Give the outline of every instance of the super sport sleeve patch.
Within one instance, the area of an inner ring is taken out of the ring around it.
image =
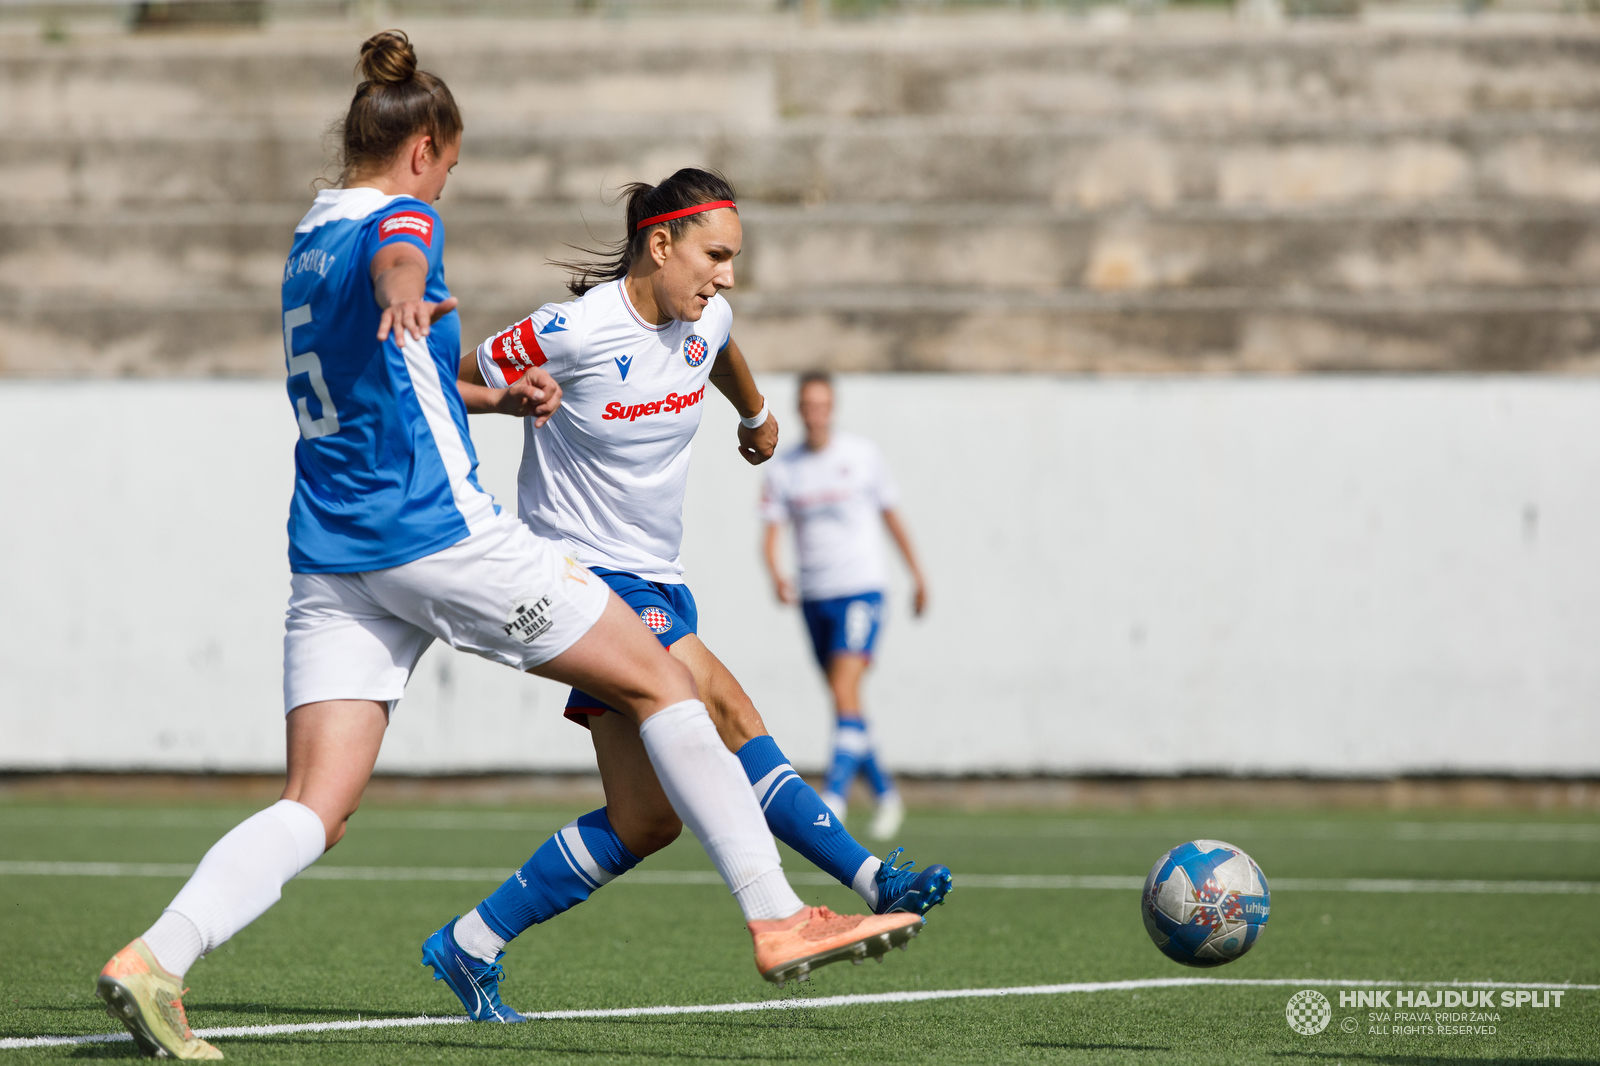
[[[530,316],[487,340],[478,348],[478,362],[486,382],[495,387],[506,387],[518,380],[530,369],[545,365],[547,358],[538,341],[534,325],[534,316]]]
[[[439,227],[439,220],[430,213],[414,209],[405,209],[391,213],[380,220],[378,227],[378,242],[380,246],[395,238],[408,237],[430,251],[435,245],[435,234]]]

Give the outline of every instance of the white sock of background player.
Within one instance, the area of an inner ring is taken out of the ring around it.
[[[308,807],[294,801],[283,800],[243,821],[211,847],[188,882],[143,938],[162,967],[181,978],[199,956],[211,952],[266,911],[281,897],[282,886],[319,858],[325,850],[326,830],[319,816]]]

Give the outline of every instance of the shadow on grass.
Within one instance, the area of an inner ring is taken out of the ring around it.
[[[391,1045],[395,1050],[440,1052],[515,1052],[523,1055],[536,1054],[586,1056],[607,1059],[689,1059],[711,1061],[816,1061],[813,1054],[788,1055],[767,1053],[731,1054],[693,1053],[679,1048],[629,1049],[598,1045],[570,1046],[529,1041],[525,1043],[481,1042],[438,1039],[420,1040],[410,1038],[401,1045]],[[329,1046],[345,1033],[324,1033],[309,1037],[233,1037],[227,1039],[224,1048],[251,1044],[268,1048],[289,1044]]]
[[[1272,1058],[1329,1060],[1353,1062],[1380,1063],[1386,1066],[1456,1066],[1461,1063],[1477,1061],[1515,1063],[1519,1066],[1600,1066],[1600,1057],[1535,1057],[1501,1053],[1481,1059],[1467,1056],[1439,1056],[1398,1053],[1394,1054],[1366,1054],[1347,1052],[1327,1052],[1306,1051],[1302,1052],[1268,1052]]]
[[[362,1006],[353,1006],[344,1008],[325,1006],[288,1006],[253,1003],[227,1003],[205,1002],[186,1005],[191,1025],[197,1028],[209,1028],[235,1024],[218,1019],[213,1015],[228,1015],[244,1019],[243,1024],[264,1024],[258,1020],[264,1015],[274,1018],[293,1016],[308,1016],[317,1021],[355,1021],[358,1015],[363,1019],[406,1018],[422,1016],[448,1017],[448,1014],[414,1010],[375,1010]]]
[[[745,1020],[722,1019],[711,1016],[669,1016],[622,1018],[584,1018],[551,1020],[567,1023],[594,1024],[624,1024],[632,1026],[680,1026],[691,1019],[695,1024],[723,1029],[801,1029],[819,1032],[838,1032],[853,1031],[856,1027],[844,1025],[826,1025],[813,1023],[803,1014],[775,1011]]]
[[[131,1041],[124,1042],[81,1045],[73,1048],[67,1057],[74,1058],[115,1059],[128,1059],[143,1060],[143,1055]]]
[[[1019,1043],[1018,1047],[1059,1050],[1091,1050],[1144,1051],[1171,1052],[1172,1047],[1162,1046],[1102,1043],[1047,1042],[1031,1041]]]

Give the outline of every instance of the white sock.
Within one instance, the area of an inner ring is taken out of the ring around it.
[[[200,955],[211,952],[258,917],[280,898],[282,886],[321,856],[325,848],[325,828],[319,816],[309,808],[294,801],[282,800],[238,825],[208,850],[196,871],[144,938],[162,966],[180,978]],[[180,924],[168,918],[184,918],[198,934],[198,942],[184,933]]]
[[[784,878],[776,846],[738,758],[724,746],[701,701],[687,699],[644,719],[639,732],[660,781],[676,813],[697,837],[739,903],[747,921],[774,920],[790,916],[805,907]]]
[[[851,886],[869,906],[875,909],[879,901],[879,893],[875,878],[878,871],[883,865],[883,861],[874,856],[870,856],[862,864],[853,878]]]
[[[152,927],[144,933],[142,938],[160,965],[179,978],[204,951],[204,942],[198,927],[186,917],[172,910],[166,910]]]
[[[506,942],[487,926],[475,908],[468,915],[458,919],[455,923],[453,933],[456,942],[464,951],[486,963],[493,963],[505,947]]]

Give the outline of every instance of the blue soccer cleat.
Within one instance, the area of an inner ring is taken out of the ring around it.
[[[923,871],[913,871],[914,862],[909,861],[896,868],[893,861],[903,852],[903,848],[896,848],[885,860],[875,876],[879,900],[875,912],[879,914],[904,913],[923,915],[934,906],[939,905],[953,888],[953,875],[945,865],[935,865]]]
[[[435,980],[444,980],[462,1002],[471,1020],[510,1023],[527,1021],[526,1017],[501,1002],[498,993],[498,984],[505,976],[500,962],[486,963],[462,950],[456,942],[452,932],[457,917],[430,936],[423,945],[422,965],[433,967]]]

